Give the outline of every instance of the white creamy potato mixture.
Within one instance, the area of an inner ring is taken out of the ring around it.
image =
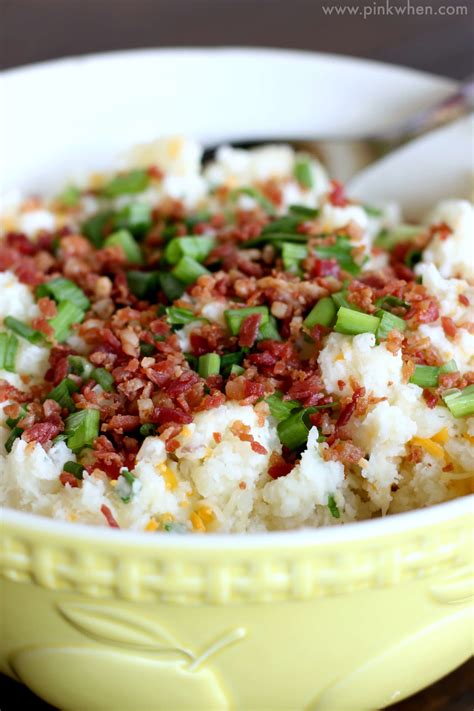
[[[436,205],[421,225],[404,225],[396,206],[355,205],[317,161],[284,145],[245,150],[222,146],[213,162],[202,168],[200,146],[175,136],[133,149],[122,169],[90,177],[83,185],[68,185],[60,196],[11,200],[0,220],[0,497],[1,505],[69,521],[162,533],[249,532],[340,524],[433,505],[471,492],[474,469],[474,208],[468,201],[449,199]]]

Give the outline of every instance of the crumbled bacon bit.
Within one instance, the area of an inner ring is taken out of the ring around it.
[[[252,347],[257,338],[260,324],[262,316],[259,312],[248,316],[242,321],[239,334],[239,346],[244,347]]]
[[[118,524],[113,515],[109,507],[104,504],[101,507],[101,512],[104,516],[110,528],[120,528],[119,524]]]
[[[441,321],[442,327],[445,334],[448,338],[455,338],[457,334],[457,328],[452,319],[449,317],[442,316]]]
[[[437,405],[438,401],[438,396],[430,390],[424,388],[423,392],[423,396],[429,408],[432,409]]]
[[[60,474],[59,479],[60,483],[64,486],[68,485],[72,488],[77,488],[81,485],[79,481],[73,474],[64,471]]]
[[[22,439],[28,442],[36,442],[40,444],[44,444],[52,439],[62,431],[63,425],[60,421],[56,422],[42,422],[34,424],[23,431]]]
[[[221,443],[222,439],[222,434],[219,432],[213,432],[213,437],[215,441],[217,444]]]
[[[268,472],[269,476],[273,479],[277,479],[287,475],[291,472],[294,467],[294,463],[288,462],[282,460],[281,462],[274,464],[269,467]]]
[[[349,202],[345,194],[345,189],[342,183],[336,180],[332,180],[330,184],[329,200],[332,205],[338,207],[345,207]]]
[[[464,294],[459,294],[458,297],[458,301],[463,305],[467,307],[470,305],[469,298]]]

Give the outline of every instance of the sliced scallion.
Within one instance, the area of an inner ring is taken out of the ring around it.
[[[314,326],[319,325],[329,327],[333,325],[336,319],[337,309],[336,305],[331,297],[324,297],[318,301],[303,322],[303,325],[310,331]]]
[[[302,223],[301,217],[289,215],[287,215],[280,218],[275,219],[271,221],[263,228],[262,233],[264,235],[281,232],[287,232],[291,233],[296,232],[297,228]]]
[[[203,262],[213,248],[214,242],[214,238],[207,236],[185,236],[183,237],[176,237],[171,240],[166,247],[164,254],[165,258],[169,264],[174,265],[178,263],[182,257],[189,257],[199,262]]]
[[[73,451],[79,450],[83,447],[91,445],[99,433],[100,415],[99,410],[90,408],[91,409],[80,410],[68,416],[65,422],[65,433],[67,436],[67,443],[69,448]]]
[[[308,249],[306,245],[292,242],[282,242],[282,254],[283,264],[286,272],[298,273],[300,262],[307,257]]]
[[[245,195],[255,200],[260,206],[264,211],[271,215],[275,214],[276,210],[274,205],[268,198],[264,196],[262,192],[257,189],[253,187],[240,187],[231,191],[230,196],[230,200],[236,201],[240,195]]]
[[[185,289],[185,285],[177,278],[172,274],[165,272],[159,274],[159,278],[161,289],[169,301],[173,301],[181,297]]]
[[[113,215],[112,211],[106,211],[95,214],[83,223],[81,228],[82,234],[84,234],[96,248],[101,248],[103,244],[105,236],[105,229],[111,222]]]
[[[209,274],[209,271],[197,261],[189,257],[183,256],[173,269],[172,273],[178,280],[187,285],[193,284],[201,276]]]
[[[293,204],[289,206],[289,212],[294,215],[295,215],[304,219],[313,219],[317,217],[319,213],[319,210],[315,208],[311,208],[303,205]]]
[[[68,301],[74,304],[86,312],[90,305],[89,300],[81,288],[77,286],[74,282],[66,278],[59,277],[39,285],[36,289],[36,295],[39,297],[51,297],[57,302]]]
[[[453,416],[457,418],[474,415],[474,383],[462,389],[457,389],[446,392],[443,396],[443,400]]]
[[[183,325],[199,320],[199,317],[197,316],[189,309],[172,306],[166,308],[167,319],[166,319],[169,324],[173,326],[178,325]]]
[[[424,227],[416,225],[401,224],[391,229],[384,229],[379,232],[374,242],[375,246],[381,247],[386,250],[391,250],[398,244],[405,241],[411,240],[423,231]]]
[[[125,173],[117,175],[100,191],[106,197],[113,198],[122,195],[143,192],[148,186],[150,177],[146,169],[136,169]]]
[[[237,364],[233,364],[231,367],[230,371],[230,375],[234,375],[237,376],[242,374],[245,372],[245,368]]]
[[[413,375],[411,377],[409,382],[423,388],[434,387],[438,386],[439,373],[440,369],[436,366],[420,365],[416,365]]]
[[[203,355],[199,357],[198,366],[198,373],[201,377],[206,378],[215,375],[219,374],[220,368],[220,364],[221,360],[219,355],[215,353],[209,353]]]
[[[50,326],[54,329],[55,337],[58,342],[63,342],[70,336],[71,328],[74,324],[81,323],[84,318],[84,312],[80,307],[73,303],[68,301],[62,301],[58,306],[56,316],[49,320]]]
[[[258,340],[273,340],[280,341],[282,340],[277,326],[277,321],[274,316],[270,315],[268,321],[260,324],[258,336]]]
[[[380,323],[376,335],[378,340],[382,340],[386,339],[391,331],[394,330],[401,332],[405,331],[407,324],[403,319],[387,311],[381,309],[376,312],[376,316],[380,318]]]
[[[69,369],[71,373],[81,376],[85,379],[89,377],[93,369],[93,365],[85,358],[81,356],[76,355],[72,355],[68,357]]]
[[[307,189],[311,189],[314,183],[313,178],[311,162],[310,158],[306,156],[301,156],[295,161],[294,170],[294,176],[300,185]]]
[[[15,372],[15,366],[16,356],[19,344],[19,341],[16,335],[4,332],[0,334],[0,369],[4,369],[10,372]]]
[[[77,187],[73,185],[69,185],[64,188],[62,192],[58,195],[57,199],[59,203],[66,207],[74,207],[78,205],[80,201],[81,194],[81,190]]]
[[[24,430],[19,427],[14,427],[11,431],[9,436],[5,442],[4,446],[7,453],[11,452],[15,440],[21,436]]]
[[[152,299],[160,287],[160,274],[158,271],[144,272],[131,270],[127,272],[127,281],[130,291],[139,299]]]
[[[26,324],[11,316],[7,316],[4,320],[4,325],[16,334],[31,343],[37,345],[43,345],[45,341],[45,337],[44,334],[37,330],[33,329]]]
[[[94,368],[90,374],[90,378],[96,381],[104,391],[109,392],[113,390],[115,381],[113,375],[108,371],[104,368],[98,367],[100,368]]]
[[[295,409],[300,409],[301,407],[300,402],[293,400],[283,400],[283,394],[279,391],[277,391],[265,399],[265,401],[269,406],[271,415],[279,422],[281,422],[287,419]]]
[[[277,429],[280,440],[283,445],[292,450],[297,449],[304,445],[307,440],[310,427],[306,423],[308,413],[313,411],[311,407],[294,412],[288,417],[279,423]]]
[[[144,437],[152,436],[156,434],[156,426],[151,423],[147,423],[140,426],[139,431],[140,435]]]
[[[440,365],[439,371],[440,375],[443,374],[449,373],[456,372],[458,371],[458,367],[455,360],[454,359],[450,359],[450,360],[441,366]]]
[[[336,332],[349,335],[355,335],[363,333],[376,333],[380,324],[380,318],[343,307],[340,307],[337,313],[337,319],[334,328]]]
[[[254,307],[246,307],[239,309],[229,309],[224,312],[224,316],[228,327],[231,334],[235,336],[239,335],[240,330],[243,320],[249,316],[256,314],[261,314],[260,328],[269,321],[269,312],[267,306],[256,306]]]
[[[347,236],[343,235],[337,235],[334,244],[328,245],[320,245],[315,247],[314,251],[317,257],[324,260],[329,259],[335,259],[343,270],[354,276],[360,273],[361,267],[353,258],[352,254],[354,247]]]
[[[231,370],[233,365],[238,365],[239,367],[242,362],[244,355],[244,350],[234,352],[225,354],[221,356],[221,371],[223,375],[227,375]]]
[[[77,462],[73,461],[67,461],[63,466],[63,471],[73,474],[74,477],[79,480],[82,480],[83,478],[84,467]]]
[[[79,390],[79,386],[71,378],[66,378],[48,393],[45,399],[54,400],[63,408],[67,409],[71,412],[76,409],[74,402],[71,397],[71,394]]]
[[[340,512],[333,495],[329,495],[328,497],[328,501],[327,505],[330,512],[333,518],[339,519],[340,517]]]
[[[140,247],[129,230],[122,229],[113,233],[106,238],[104,244],[105,247],[110,247],[117,246],[121,248],[128,263],[133,264],[141,264],[143,261],[143,256]]]
[[[141,238],[150,228],[152,224],[151,212],[152,214],[151,206],[145,203],[136,202],[125,206],[114,215],[113,222],[113,226],[114,230],[118,230],[125,229],[132,233],[134,237]]]

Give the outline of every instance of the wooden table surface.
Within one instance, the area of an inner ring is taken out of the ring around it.
[[[423,14],[371,15],[365,19],[360,15],[325,15],[322,0],[0,0],[0,69],[63,56],[135,47],[230,45],[287,47],[346,54],[402,64],[460,79],[473,71],[474,21],[474,0],[451,0],[451,7],[465,5],[466,13],[447,16],[438,12],[440,6],[450,3],[431,0],[431,10]],[[472,711],[474,707],[474,664],[472,660],[429,689],[391,708],[397,711]],[[2,711],[24,708],[30,711],[47,711],[50,707],[10,680],[0,676],[0,693]],[[391,0],[391,5],[406,6],[406,0]],[[365,6],[374,6],[373,0],[366,0]],[[416,0],[411,0],[411,6],[422,5]],[[375,0],[377,5],[385,4],[385,0]]]

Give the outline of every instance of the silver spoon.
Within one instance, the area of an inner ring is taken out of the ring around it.
[[[306,151],[320,159],[327,169],[330,175],[344,182],[370,164],[417,137],[430,131],[450,123],[474,110],[474,77],[470,77],[459,85],[457,91],[439,102],[416,113],[401,124],[387,131],[355,139],[330,139],[312,140],[295,139],[249,140],[234,142],[230,141],[230,145],[237,148],[252,148],[271,143],[285,143],[300,151]],[[206,163],[214,158],[218,145],[206,148],[202,161]]]

